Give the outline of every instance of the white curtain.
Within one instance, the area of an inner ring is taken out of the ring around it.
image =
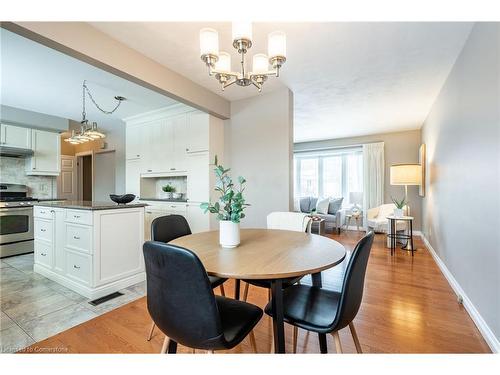
[[[363,144],[363,204],[364,212],[366,213],[368,209],[382,205],[384,202],[384,170],[385,166],[384,159],[384,142],[379,142],[377,143]]]

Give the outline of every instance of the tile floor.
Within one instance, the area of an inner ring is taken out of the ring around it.
[[[15,352],[31,344],[42,340],[114,309],[139,298],[145,295],[145,282],[140,283],[119,291],[125,294],[97,306],[90,305],[88,299],[40,275],[33,272],[33,254],[27,254],[8,258],[0,259],[0,353]]]

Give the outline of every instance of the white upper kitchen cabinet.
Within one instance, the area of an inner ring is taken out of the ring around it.
[[[186,124],[186,116],[187,115],[184,114],[173,117],[171,123],[173,139],[173,164],[170,168],[170,171],[176,172],[179,171],[187,171],[187,157],[188,141],[190,137],[191,139],[191,134],[188,135],[188,130]]]
[[[57,133],[35,129],[31,129],[31,147],[34,153],[32,157],[26,159],[26,175],[35,175],[58,176],[60,173],[60,135]]]
[[[0,142],[1,146],[7,147],[11,147],[27,149],[31,149],[31,145],[32,141],[31,139],[32,133],[32,129],[28,128],[6,124],[0,124]]]
[[[127,127],[126,132],[126,160],[140,159],[142,155],[142,147],[143,141],[142,143],[143,136],[142,131],[140,125],[133,126]]]
[[[190,153],[195,152],[208,151],[209,147],[209,116],[207,113],[199,112],[190,112],[187,117],[187,131],[189,135],[189,138],[187,138],[187,144],[186,151]]]

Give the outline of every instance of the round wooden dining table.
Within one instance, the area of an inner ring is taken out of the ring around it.
[[[209,275],[227,278],[236,279],[235,298],[239,299],[240,279],[271,279],[274,345],[275,353],[285,353],[285,346],[283,312],[283,298],[282,279],[312,274],[313,285],[321,287],[321,271],[332,267],[342,262],[346,255],[345,247],[334,240],[319,235],[285,230],[261,229],[240,229],[241,244],[235,248],[222,248],[219,243],[219,231],[203,232],[180,237],[169,243],[186,248],[194,252],[200,259]],[[326,335],[319,335],[321,351],[326,351]]]

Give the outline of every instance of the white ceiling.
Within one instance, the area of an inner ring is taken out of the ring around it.
[[[263,93],[287,86],[294,92],[295,106],[295,141],[337,138],[419,128],[427,115],[458,55],[472,27],[472,23],[253,23],[254,42],[249,54],[266,53],[267,46],[266,35],[273,30],[284,30],[287,35],[287,61],[283,68],[280,79],[270,79],[265,85]],[[105,22],[92,25],[134,49],[232,101],[256,95],[257,91],[252,87],[245,88],[234,86],[222,93],[214,78],[208,77],[206,68],[199,58],[198,31],[203,27],[213,27],[219,31],[220,49],[231,52],[231,23],[161,22],[131,22],[127,23]],[[233,52],[233,70],[237,67],[238,58]]]
[[[87,97],[87,117],[92,121],[97,121],[100,127],[110,130],[115,126],[121,126],[123,118],[153,110],[177,103],[173,100],[114,75],[10,32],[4,29],[0,29],[1,45],[1,103],[5,105],[75,120],[80,122],[82,110],[82,83],[85,78],[93,96],[99,105],[104,109],[112,109],[116,102],[113,96],[120,95],[128,98],[113,115],[106,115],[98,111]]]

